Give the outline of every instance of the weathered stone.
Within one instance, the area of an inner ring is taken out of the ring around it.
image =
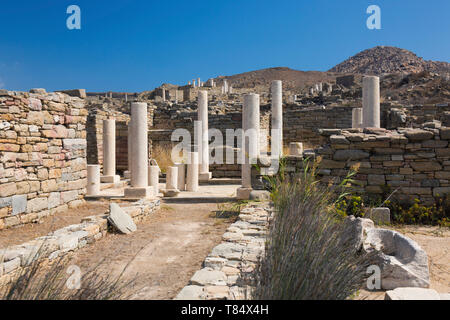
[[[366,231],[371,228],[374,228],[374,224],[372,220],[368,219],[358,218],[353,217],[355,216],[349,216],[344,220],[343,231],[341,241],[344,246],[352,246],[357,252],[362,246]]]
[[[346,138],[345,136],[341,135],[334,135],[330,136],[330,142],[333,144],[342,145],[340,144],[345,145],[350,144],[350,143]]]
[[[420,141],[427,140],[431,139],[434,135],[433,132],[425,130],[419,129],[410,129],[405,132],[405,135],[409,140],[414,141]]]
[[[16,196],[12,196],[12,215],[15,215],[26,212],[27,210],[27,195],[14,195]]]
[[[128,234],[137,230],[137,228],[132,218],[126,213],[115,203],[111,203],[110,206],[110,211],[107,219],[114,227],[122,233],[127,234]]]
[[[337,150],[334,155],[333,159],[338,161],[349,160],[358,160],[367,158],[371,155],[370,154],[361,150],[353,150],[347,149],[349,150]]]
[[[27,208],[26,212],[28,213],[37,212],[48,208],[48,198],[36,198],[29,200],[27,203]]]
[[[12,195],[16,194],[17,190],[16,183],[13,182],[11,183],[0,184],[0,197],[8,197]]]
[[[377,224],[389,224],[390,222],[390,209],[388,208],[380,207],[378,208],[370,208],[367,212],[365,216],[366,217],[371,220]]]
[[[441,300],[440,295],[436,291],[432,289],[419,288],[413,287],[409,288],[405,287],[403,288],[397,288],[393,290],[390,290],[385,293],[385,300]]]
[[[442,170],[442,166],[436,161],[427,161],[422,162],[414,161],[416,162],[411,162],[410,164],[413,169],[417,171],[437,171]]]
[[[381,229],[374,229],[367,229],[367,236],[363,244],[364,250],[368,252],[375,251],[377,255],[377,264],[381,269],[381,285],[382,289],[389,290],[401,287],[429,287],[429,282],[428,257],[424,250],[422,250],[418,244],[412,240],[393,230]]]
[[[226,285],[227,276],[223,272],[215,270],[208,268],[203,268],[195,273],[193,277],[191,278],[190,283],[190,284],[195,285],[199,285],[203,286],[210,285]]]
[[[194,285],[190,285],[185,287],[178,293],[174,300],[204,300],[206,297],[205,287],[201,286]]]
[[[371,185],[376,185],[376,186],[380,185],[384,185],[386,181],[385,182],[385,177],[384,175],[370,174],[368,176],[368,184]]]

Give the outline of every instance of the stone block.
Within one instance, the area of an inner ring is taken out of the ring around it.
[[[28,213],[37,212],[48,208],[48,198],[35,198],[30,200],[29,200],[27,204],[27,208],[26,212]]]
[[[12,215],[15,215],[26,212],[27,210],[27,195],[14,195],[16,196],[12,196]]]
[[[388,208],[381,207],[379,208],[370,208],[368,209],[365,217],[372,220],[376,224],[390,224],[390,209]]]
[[[411,287],[404,287],[402,288],[397,288],[393,290],[388,290],[385,294],[385,300],[441,300],[440,296],[435,290],[431,289]]]

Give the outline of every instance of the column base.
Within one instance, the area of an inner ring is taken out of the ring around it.
[[[177,197],[180,192],[178,189],[162,189],[161,192],[163,193],[164,197]]]
[[[101,183],[119,183],[120,181],[120,176],[118,175],[115,175],[111,176],[101,176],[100,179]]]
[[[154,188],[152,187],[130,187],[124,189],[124,197],[127,198],[149,198],[153,196],[154,196]]]
[[[199,182],[203,182],[208,181],[212,179],[212,173],[210,172],[207,172],[203,173],[199,173]]]
[[[239,200],[248,200],[250,199],[250,195],[253,190],[252,188],[246,188],[240,187],[242,188],[238,188],[236,192],[236,199]]]

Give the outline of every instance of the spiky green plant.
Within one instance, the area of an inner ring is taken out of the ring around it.
[[[292,178],[284,177],[283,181],[278,185],[273,198],[275,213],[271,221],[264,255],[257,264],[254,290],[251,295],[255,299],[271,299],[294,300],[310,299],[314,300],[345,299],[349,297],[362,287],[366,278],[366,271],[373,259],[369,256],[358,253],[353,247],[342,242],[343,226],[341,218],[335,213],[334,204],[341,197],[328,186],[318,183],[315,174],[317,166],[306,162],[301,173]]]

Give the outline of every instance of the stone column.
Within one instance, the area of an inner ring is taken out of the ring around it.
[[[186,176],[186,165],[183,163],[176,163],[175,165],[178,169],[178,183],[177,183],[179,191],[185,191],[186,189],[186,185],[185,187],[186,181],[185,174]]]
[[[192,82],[192,86],[195,87],[196,87],[196,80],[193,79]]]
[[[152,196],[152,191],[153,189],[148,186],[148,144],[147,109],[147,103],[138,103],[131,103],[131,130],[130,134],[131,146],[131,174],[130,187],[125,188],[125,197],[132,198],[140,198]]]
[[[100,191],[100,165],[87,165],[87,196],[94,196],[99,195]]]
[[[373,127],[376,128],[380,128],[380,90],[379,77],[375,76],[365,76],[363,79],[363,124],[362,122],[363,128]]]
[[[281,157],[283,152],[283,133],[282,135],[283,128],[282,105],[282,81],[276,80],[272,82],[271,86],[272,102],[271,108],[272,114],[272,122],[271,154],[272,156]]]
[[[162,92],[162,101],[166,101],[166,91],[163,87]]]
[[[129,120],[127,131],[127,162],[128,170],[124,171],[124,178],[129,179],[131,178],[131,119]]]
[[[352,128],[361,128],[362,126],[362,108],[353,108],[352,113]]]
[[[154,195],[157,196],[159,193],[159,176],[160,170],[159,166],[151,165],[148,168],[148,182],[149,186],[153,188]]]
[[[101,183],[120,183],[120,176],[116,174],[116,133],[115,126],[116,124],[114,119],[103,120],[103,175],[101,178]]]
[[[178,168],[176,167],[168,167],[166,175],[166,190],[178,190],[178,185],[177,187],[178,181]]]
[[[242,186],[237,189],[237,199],[242,200],[249,199],[252,190],[251,179],[251,159],[257,159],[259,155],[259,149],[260,107],[259,95],[251,93],[244,96],[242,123],[244,134],[243,132],[242,152],[244,160],[241,166]]]
[[[302,156],[303,154],[303,143],[299,142],[291,142],[289,145],[289,154],[292,156]]]
[[[199,181],[208,181],[212,178],[212,174],[209,171],[209,147],[208,124],[208,92],[201,89],[198,93],[198,119],[201,123],[201,128],[199,136],[200,141],[197,142],[197,145],[202,147],[199,150],[200,170],[199,177]]]
[[[199,77],[197,80],[198,87],[201,87],[201,80]]]
[[[187,176],[186,183],[186,190],[190,192],[197,192],[199,188],[199,166],[198,164],[199,156],[198,152],[188,152]]]

